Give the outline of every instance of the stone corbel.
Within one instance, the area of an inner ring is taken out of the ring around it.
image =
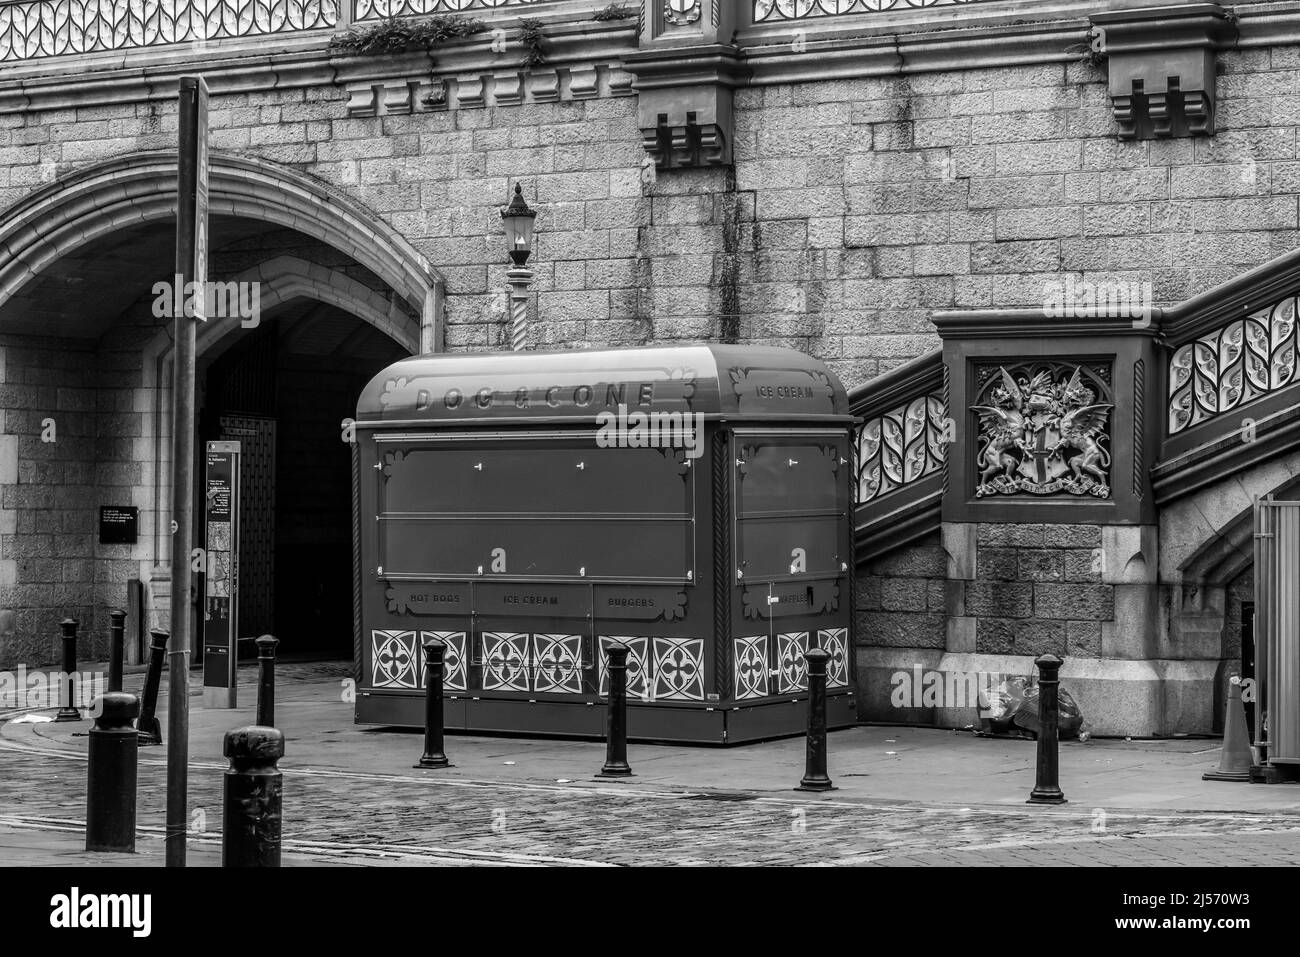
[[[1121,138],[1142,140],[1215,134],[1215,51],[1233,36],[1233,26],[1224,10],[1216,3],[1187,3],[1098,14],[1090,18],[1095,38],[1093,49],[1108,57],[1109,90]]]
[[[733,124],[732,119],[733,89],[742,81],[743,71],[736,48],[728,45],[708,44],[681,48],[644,50],[627,58],[624,67],[635,75],[634,87],[638,95],[638,116],[644,147],[659,169],[690,168],[729,165],[732,161]]]
[[[357,117],[408,114],[417,110],[416,102],[427,90],[422,91],[422,80],[391,79],[350,83],[347,88],[349,94],[348,115]]]

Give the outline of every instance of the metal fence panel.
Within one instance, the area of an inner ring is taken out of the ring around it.
[[[1256,510],[1256,567],[1255,571],[1258,687],[1261,696],[1256,713],[1255,739],[1267,761],[1276,764],[1300,764],[1300,502],[1281,502],[1260,500]]]

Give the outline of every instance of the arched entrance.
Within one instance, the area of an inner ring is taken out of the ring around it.
[[[1289,474],[1300,460],[1300,454],[1294,453],[1269,468],[1234,479],[1239,487],[1231,497],[1215,487],[1176,503],[1162,521],[1189,525],[1186,515],[1215,513],[1209,502],[1221,502],[1230,497],[1242,502],[1230,519],[1224,520],[1176,565],[1178,585],[1171,596],[1171,632],[1178,641],[1190,643],[1202,634],[1217,640],[1221,662],[1215,682],[1214,732],[1221,732],[1228,676],[1255,677],[1254,614],[1255,601],[1254,558],[1254,508],[1248,503],[1253,495],[1291,501],[1300,496],[1300,477],[1290,477],[1278,484],[1278,477]]]
[[[171,321],[156,314],[154,283],[172,278],[176,154],[140,153],[99,164],[43,188],[0,215],[0,337],[10,389],[3,402],[14,459],[27,530],[18,531],[0,618],[0,659],[49,662],[58,619],[79,617],[90,654],[107,633],[107,611],[125,604],[132,577],[142,581],[147,627],[168,627]],[[293,170],[251,158],[211,154],[209,279],[258,285],[258,319],[211,318],[198,329],[198,439],[235,438],[247,442],[243,586],[249,597],[241,638],[271,631],[282,638],[284,652],[346,654],[351,636],[350,453],[339,429],[364,381],[395,358],[438,347],[442,284],[425,259],[384,222],[338,192]],[[101,543],[95,531],[103,505],[138,509],[138,534],[133,544]],[[69,531],[58,543],[41,534],[41,525]],[[41,441],[43,422],[55,422],[57,441]]]

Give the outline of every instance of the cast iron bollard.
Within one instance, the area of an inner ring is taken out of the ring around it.
[[[280,867],[281,817],[283,782],[277,763],[284,753],[284,740],[282,732],[272,727],[248,726],[226,732],[223,753],[232,762],[224,777],[223,843],[222,867]]]
[[[1059,680],[1058,675],[1062,660],[1054,655],[1046,654],[1036,659],[1039,675],[1039,731],[1037,745],[1036,783],[1027,802],[1037,804],[1062,804],[1067,802],[1058,784],[1058,696]]]
[[[805,655],[808,677],[809,703],[805,774],[796,790],[807,791],[826,791],[835,789],[827,772],[826,672],[826,666],[830,656],[824,649],[812,648]]]
[[[109,691],[97,699],[98,714],[89,735],[86,834],[86,851],[135,852],[138,737],[132,723],[139,713],[139,701],[134,695],[117,691]]]
[[[63,655],[62,674],[60,678],[60,706],[54,721],[82,721],[80,712],[75,705],[73,679],[77,669],[77,660],[76,645],[78,622],[74,619],[69,618],[61,621]]]
[[[124,637],[126,613],[121,610],[112,610],[110,614],[110,642],[108,683],[107,692],[122,692],[123,674]]]
[[[603,777],[625,777],[633,774],[627,760],[627,696],[626,689],[628,646],[620,642],[611,642],[606,649],[608,656],[607,668],[609,687],[606,727],[607,749],[605,762],[598,776]]]
[[[425,737],[424,752],[414,768],[444,768],[453,767],[444,753],[444,729],[443,698],[445,642],[435,638],[426,638],[423,643],[426,694],[425,709]]]
[[[146,679],[141,714],[137,724],[137,728],[140,746],[162,744],[162,736],[160,723],[155,715],[163,665],[169,636],[167,632],[151,629],[150,659]]]
[[[265,727],[275,727],[275,653],[279,640],[270,635],[264,635],[255,640],[258,650],[259,672],[259,684],[257,704],[257,725]]]

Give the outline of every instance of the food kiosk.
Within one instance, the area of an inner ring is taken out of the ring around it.
[[[445,643],[444,713],[447,730],[597,736],[604,734],[607,648],[614,640],[628,645],[628,731],[632,739],[732,744],[803,732],[807,719],[806,651],[817,646],[828,652],[828,726],[853,724],[851,418],[843,385],[821,362],[790,349],[703,344],[597,351],[425,355],[399,361],[372,379],[358,400],[354,464],[357,723],[408,726],[423,725],[423,639],[433,635]]]

